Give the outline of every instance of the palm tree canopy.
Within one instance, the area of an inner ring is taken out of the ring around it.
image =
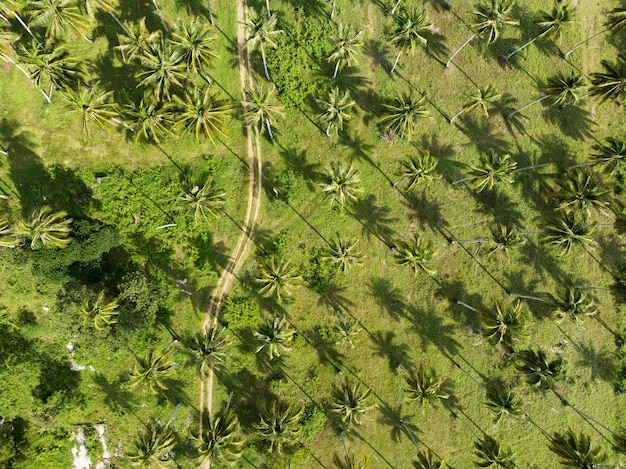
[[[328,255],[323,257],[324,260],[327,260],[336,265],[337,268],[343,272],[347,270],[352,266],[361,264],[360,259],[363,257],[356,249],[359,239],[342,238],[338,233],[336,237],[330,240],[328,246]]]
[[[347,448],[344,454],[334,453],[333,458],[333,463],[336,469],[370,469],[369,459],[367,455],[363,454],[361,458],[357,460],[357,456],[351,448]]]
[[[416,185],[423,183],[428,183],[432,181],[436,178],[433,174],[438,164],[438,159],[427,150],[420,150],[415,154],[400,160],[400,167],[397,173],[401,178],[398,182],[403,181],[407,181],[406,186],[403,190],[408,191]]]
[[[262,402],[260,406],[260,422],[255,425],[260,434],[262,440],[269,443],[269,452],[274,453],[281,454],[284,446],[288,446],[296,444],[300,438],[301,428],[299,421],[303,414],[305,409],[305,405],[294,405],[290,402],[273,396],[266,402]]]
[[[227,102],[219,98],[213,91],[209,85],[203,88],[192,87],[186,91],[183,97],[174,96],[174,105],[172,108],[176,128],[182,127],[182,133],[193,132],[198,143],[202,135],[207,138],[215,145],[214,137],[217,135],[225,135],[227,121],[232,111],[232,106]]]
[[[181,61],[185,63],[187,67],[197,73],[204,73],[205,68],[209,65],[212,60],[218,58],[216,51],[215,38],[211,25],[205,21],[197,18],[187,22],[178,21],[176,29],[172,34],[172,40],[175,49],[178,53]]]
[[[479,467],[485,468],[490,467],[505,469],[512,469],[516,467],[513,459],[515,454],[509,449],[505,449],[499,442],[489,435],[485,434],[482,438],[475,442],[475,455],[479,457],[479,459],[475,464]]]
[[[197,225],[201,219],[208,220],[209,216],[218,218],[226,202],[225,197],[225,191],[215,188],[213,182],[213,178],[209,175],[202,187],[198,184],[192,184],[190,188],[186,189],[184,195],[180,197],[186,204],[189,209],[193,211],[194,215],[194,221]]]
[[[261,263],[259,274],[254,280],[261,285],[258,293],[265,297],[276,296],[277,301],[282,303],[283,295],[289,296],[291,288],[296,281],[300,279],[295,267],[291,265],[291,260],[279,259],[274,256]]]
[[[527,240],[521,236],[516,228],[510,225],[497,224],[490,227],[491,234],[492,236],[490,242],[491,246],[488,254],[493,254],[499,252],[505,252],[508,256],[508,248],[524,244]]]
[[[139,432],[137,438],[134,442],[134,448],[129,456],[132,466],[149,469],[166,467],[162,464],[168,460],[168,453],[174,449],[176,442],[173,432],[158,420],[151,419],[147,422],[145,430]]]
[[[30,15],[30,25],[33,27],[40,27],[45,28],[45,37],[55,39],[65,38],[72,31],[83,38],[90,25],[89,16],[85,15],[76,0],[36,0],[29,2],[28,10]]]
[[[429,448],[417,452],[417,459],[412,462],[414,469],[445,469],[449,467],[444,460],[438,458]]]
[[[130,128],[135,134],[135,142],[144,139],[149,142],[153,142],[160,143],[161,138],[172,134],[170,129],[172,117],[168,107],[164,106],[153,100],[146,100],[142,99],[138,104],[128,104],[124,110],[124,116],[127,121]]]
[[[360,173],[352,165],[346,166],[341,163],[331,162],[330,167],[327,169],[326,182],[321,183],[320,185],[327,198],[333,203],[337,203],[342,209],[348,200],[356,201],[361,190],[357,187],[360,182]]]
[[[450,395],[442,390],[443,383],[443,379],[436,376],[434,370],[428,369],[421,363],[417,370],[408,370],[403,367],[405,382],[407,386],[403,388],[406,399],[410,402],[418,402],[424,411],[427,404],[434,404],[442,400],[448,399]]]
[[[337,33],[329,38],[332,45],[332,54],[328,57],[328,61],[334,63],[338,62],[347,66],[358,63],[356,56],[357,51],[363,46],[362,38],[363,34],[362,31],[355,31],[351,26],[340,23],[337,26]]]
[[[201,332],[195,334],[192,338],[189,344],[189,349],[193,355],[197,370],[202,377],[206,377],[211,367],[216,368],[222,366],[226,358],[226,348],[230,345],[230,341],[225,336],[225,328],[220,328],[216,325],[205,329]]]
[[[146,17],[141,17],[136,24],[125,22],[122,34],[119,38],[120,45],[115,47],[122,51],[127,61],[135,59],[140,57],[152,48],[156,47],[160,39],[162,34],[161,30],[149,31],[145,23]]]
[[[565,175],[555,179],[558,188],[547,195],[554,199],[558,204],[558,209],[563,210],[588,211],[591,207],[598,208],[604,208],[609,205],[608,196],[610,191],[603,186],[604,181],[602,177],[598,174],[582,168],[574,168],[566,173]]]
[[[576,7],[566,3],[558,2],[553,6],[552,10],[548,12],[544,11],[540,11],[540,18],[537,22],[537,25],[543,30],[539,35],[540,38],[551,36],[560,39],[563,26],[572,24],[574,21],[576,13]]]
[[[137,84],[153,95],[157,101],[169,101],[171,88],[175,87],[181,88],[186,77],[186,65],[183,61],[182,53],[174,47],[171,42],[162,40],[144,51],[140,57],[140,61],[143,69],[144,70],[137,74],[137,79],[142,80]]]
[[[576,103],[582,94],[582,91],[586,84],[584,76],[581,72],[571,70],[568,75],[560,71],[557,75],[549,78],[543,88],[545,92],[550,98],[550,105],[563,105],[569,103]]]
[[[100,89],[98,85],[90,86],[80,86],[76,89],[69,89],[61,93],[67,102],[68,107],[73,110],[81,113],[82,130],[84,138],[90,138],[92,127],[96,126],[102,129],[110,128],[112,120],[118,115],[117,105],[112,100],[113,91],[106,92]]]
[[[410,94],[400,95],[400,94],[389,103],[383,103],[383,116],[379,121],[387,130],[400,137],[410,141],[413,133],[417,125],[418,119],[429,117],[429,112],[425,107],[425,102],[426,98],[424,95],[418,98]]]
[[[494,298],[494,308],[487,309],[480,307],[478,309],[478,317],[481,324],[481,333],[488,340],[491,345],[496,345],[501,343],[508,347],[512,347],[514,342],[524,342],[528,340],[529,336],[526,331],[526,325],[527,321],[522,302],[518,300],[512,307],[505,307],[499,298]]]
[[[574,245],[579,245],[585,247],[594,243],[593,235],[596,229],[597,225],[588,221],[588,217],[585,212],[578,212],[570,211],[545,218],[541,226],[544,232],[540,235],[540,239],[548,244],[561,248],[560,256],[568,254]]]
[[[623,94],[626,89],[626,54],[620,53],[615,63],[605,60],[601,60],[601,65],[604,70],[603,72],[594,72],[590,74],[592,85],[590,89],[590,94],[599,98],[601,102],[611,99],[615,101]]]
[[[248,15],[248,20],[245,24],[246,36],[246,46],[252,50],[263,50],[267,46],[274,48],[278,47],[275,41],[278,36],[284,32],[280,29],[276,29],[277,25],[277,18],[275,14],[271,14],[269,18],[262,14],[257,13],[255,10],[251,9]]]
[[[481,192],[486,189],[492,189],[496,182],[502,182],[510,184],[513,182],[512,173],[517,167],[517,162],[513,161],[509,154],[501,154],[493,149],[489,149],[486,153],[482,154],[479,161],[480,165],[471,167],[470,178],[472,188],[478,192]]]
[[[246,99],[241,104],[245,111],[243,115],[245,121],[248,125],[257,126],[262,133],[265,129],[264,123],[268,122],[271,124],[275,123],[277,116],[284,116],[283,106],[279,104],[273,104],[273,97],[276,89],[274,85],[269,86],[259,85],[253,85],[250,89],[246,91]]]
[[[260,346],[254,351],[257,353],[266,348],[267,349],[270,360],[280,357],[282,353],[291,350],[289,346],[296,332],[291,326],[285,317],[281,316],[276,316],[272,318],[269,317],[259,325],[257,330],[253,332],[254,337],[260,342]]]
[[[236,414],[232,408],[224,406],[217,413],[211,414],[207,409],[202,415],[202,432],[191,432],[191,438],[196,441],[200,455],[199,462],[199,467],[204,467],[209,461],[213,464],[221,464],[228,467],[233,465],[242,455],[245,443],[245,438],[243,434]]]
[[[602,166],[606,172],[612,173],[620,166],[626,162],[626,139],[622,139],[609,137],[604,140],[604,143],[598,143],[593,145],[592,148],[595,151],[589,155],[594,164]]]
[[[70,88],[77,80],[83,72],[80,61],[70,55],[65,45],[57,45],[47,42],[40,46],[34,40],[27,46],[20,47],[18,51],[18,62],[23,63],[30,74],[30,77],[38,88],[46,90],[51,86],[55,88],[63,89]]]
[[[36,249],[40,243],[45,246],[55,246],[59,248],[65,248],[70,242],[71,227],[72,219],[67,219],[67,213],[63,211],[53,212],[51,207],[46,206],[33,210],[28,218],[19,220],[15,229],[15,233],[20,236],[24,236],[31,239],[30,245],[31,249]]]
[[[499,381],[489,383],[486,387],[485,403],[494,414],[494,420],[497,424],[506,414],[514,417],[520,417],[523,413],[521,400],[515,391],[511,387],[506,385]]]
[[[318,117],[319,122],[327,125],[327,135],[331,127],[343,131],[344,122],[349,120],[351,116],[349,113],[352,108],[356,103],[351,97],[348,90],[341,92],[338,87],[334,87],[325,99],[318,99],[317,101],[321,106],[323,111]]]
[[[393,15],[394,24],[389,35],[389,42],[403,52],[412,52],[418,44],[424,48],[427,44],[427,38],[423,35],[430,30],[432,26],[428,20],[426,10],[420,10],[415,7],[406,9],[402,7],[398,13]]]
[[[476,108],[480,109],[485,117],[489,117],[488,105],[497,101],[501,96],[493,85],[490,84],[486,86],[479,86],[473,94],[468,94],[469,101],[463,106],[466,112]]]
[[[540,348],[534,350],[528,349],[517,352],[515,355],[518,360],[517,368],[522,374],[527,383],[534,387],[542,389],[552,389],[554,385],[554,381],[560,375],[562,364],[562,360],[559,355],[554,360],[549,360],[545,352]]]
[[[407,265],[413,268],[415,276],[420,269],[432,276],[436,274],[436,271],[430,267],[430,263],[435,254],[431,240],[423,241],[419,234],[415,233],[411,243],[402,242],[398,242],[393,254],[394,254],[396,265],[403,266]]]
[[[607,29],[614,33],[620,32],[626,28],[626,7],[622,6],[613,9],[607,13],[607,20],[605,21],[605,25]]]
[[[370,388],[363,386],[361,382],[351,383],[349,379],[341,377],[339,384],[334,386],[331,392],[331,397],[332,411],[338,415],[347,429],[354,425],[360,425],[362,415],[370,408],[369,399],[371,392]]]
[[[559,296],[550,294],[546,295],[549,308],[556,313],[560,321],[568,317],[574,320],[579,324],[583,322],[583,318],[587,316],[592,316],[596,314],[597,310],[593,304],[592,299],[587,297],[583,290],[578,288],[574,288],[568,285]]]
[[[577,435],[569,428],[565,433],[555,433],[552,438],[549,444],[549,449],[559,457],[559,463],[564,466],[573,468],[586,469],[596,469],[598,465],[606,460],[606,456],[600,447],[592,447],[590,439],[588,435],[581,433]]]
[[[486,4],[477,5],[474,11],[475,19],[473,26],[478,34],[487,38],[487,43],[490,44],[496,41],[499,36],[502,25],[518,25],[519,21],[513,19],[508,16],[511,10],[516,3],[516,0],[491,0]]]
[[[101,290],[94,302],[90,297],[85,299],[79,311],[85,318],[85,320],[92,320],[95,329],[100,330],[104,329],[108,326],[115,324],[118,321],[116,317],[119,313],[118,308],[119,304],[117,298],[115,298],[109,301],[105,301],[105,291]]]
[[[156,353],[152,348],[145,357],[136,357],[134,367],[130,374],[131,382],[131,386],[134,387],[141,385],[146,387],[155,394],[162,390],[168,389],[167,385],[162,381],[167,377],[171,376],[174,370],[174,366],[173,359],[166,353]]]

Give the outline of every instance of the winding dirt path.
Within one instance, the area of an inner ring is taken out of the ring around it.
[[[246,129],[249,176],[248,200],[246,213],[242,228],[242,232],[237,242],[230,259],[216,285],[203,325],[204,330],[218,325],[219,316],[225,299],[235,275],[241,268],[245,259],[260,210],[262,187],[262,163],[260,147],[260,138],[258,130],[247,125]],[[246,0],[237,0],[237,42],[239,69],[242,96],[245,100],[245,91],[252,83],[252,76],[250,68],[250,56],[249,52],[244,57],[245,41],[244,25],[246,17]],[[202,427],[202,413],[205,407],[210,413],[212,409],[214,373],[212,365],[206,379],[201,379],[200,392],[200,424]],[[255,142],[253,146],[253,134]],[[254,147],[256,145],[256,156]]]

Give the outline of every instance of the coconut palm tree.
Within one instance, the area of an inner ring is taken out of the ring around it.
[[[417,459],[412,461],[414,469],[448,469],[448,466],[445,461],[439,458],[428,448],[424,450],[418,451],[417,455]]]
[[[13,248],[20,244],[20,240],[17,233],[12,225],[8,215],[4,214],[0,216],[0,246],[4,247]]]
[[[208,176],[204,184],[201,186],[197,184],[192,185],[190,189],[185,190],[185,194],[179,198],[187,205],[188,209],[193,211],[195,224],[199,223],[200,219],[207,221],[209,216],[218,218],[225,204],[225,191],[214,188],[212,176]]]
[[[549,308],[557,314],[559,322],[567,318],[574,320],[581,325],[585,316],[594,316],[598,313],[594,305],[592,299],[587,297],[582,290],[568,285],[559,296],[548,294],[546,295]]]
[[[152,393],[156,394],[161,390],[167,390],[168,387],[163,380],[173,375],[174,367],[173,359],[166,353],[156,353],[152,348],[145,357],[136,356],[134,367],[130,374],[131,384],[133,388],[140,386],[149,389]]]
[[[517,467],[514,461],[514,453],[509,449],[502,446],[499,442],[489,435],[486,434],[475,443],[475,455],[480,459],[475,462],[476,466],[484,468],[491,467],[505,469],[512,469]]]
[[[214,369],[223,366],[226,356],[226,350],[231,343],[225,335],[225,328],[220,328],[216,325],[204,329],[192,337],[188,347],[193,356],[195,364],[199,374],[203,379],[207,377],[211,368]]]
[[[390,73],[393,74],[402,53],[408,54],[413,52],[417,45],[424,47],[427,45],[427,38],[423,35],[430,30],[432,25],[429,23],[426,10],[420,10],[415,7],[407,9],[402,8],[397,15],[392,12],[394,23],[388,37],[388,42],[399,50]]]
[[[550,37],[560,39],[563,26],[573,25],[576,14],[576,6],[572,7],[565,3],[559,1],[553,6],[552,10],[548,12],[541,10],[539,13],[539,19],[536,23],[540,30],[540,32],[527,42],[506,56],[505,61],[509,61],[512,56],[529,46],[539,39],[544,39]]]
[[[281,398],[272,396],[266,401],[261,403],[259,411],[260,422],[254,425],[259,432],[261,440],[269,444],[268,452],[273,453],[281,454],[284,447],[296,445],[300,438],[302,428],[299,421],[303,414],[305,409],[305,405],[293,405],[290,401],[279,399]]]
[[[351,383],[349,379],[343,377],[341,371],[339,374],[339,385],[336,384],[331,391],[331,410],[339,416],[344,428],[348,429],[355,425],[360,425],[362,416],[371,406],[369,403],[369,397],[372,391],[367,387],[363,386],[361,382]]]
[[[336,237],[330,240],[327,247],[328,255],[323,257],[324,260],[327,260],[336,266],[338,270],[344,272],[351,267],[357,265],[361,265],[360,259],[364,256],[355,250],[359,240],[350,238],[342,238],[338,233]]]
[[[258,292],[264,297],[275,296],[279,302],[282,302],[283,296],[290,296],[290,291],[293,284],[301,278],[296,272],[296,268],[291,265],[291,261],[283,259],[277,259],[276,256],[273,256],[261,263],[259,274],[255,279],[261,286]]]
[[[63,211],[53,212],[52,208],[48,206],[43,206],[32,211],[29,217],[20,219],[17,223],[15,229],[15,234],[30,239],[30,245],[31,249],[37,249],[40,243],[44,246],[54,246],[60,248],[66,247],[71,241],[70,235],[72,219],[67,217],[67,213]]]
[[[242,455],[245,443],[245,438],[241,430],[236,413],[227,405],[220,409],[217,413],[211,414],[208,410],[202,413],[202,421],[201,430],[197,432],[191,432],[191,438],[196,441],[200,455],[199,462],[199,467],[207,467],[212,464],[221,465],[228,467],[232,466]]]
[[[424,95],[418,98],[410,94],[406,94],[402,95],[398,94],[391,102],[382,104],[383,110],[383,116],[378,122],[385,127],[386,131],[410,141],[419,119],[425,118],[429,117],[429,112],[425,107],[425,101],[426,99]]]
[[[509,17],[509,13],[517,0],[490,0],[487,4],[477,5],[474,11],[475,21],[472,26],[475,31],[451,56],[444,66],[449,67],[452,60],[465,46],[478,36],[485,37],[487,41],[487,44],[491,44],[497,40],[499,36],[501,28],[506,25],[518,25],[519,22]]]
[[[133,467],[138,467],[147,469],[164,468],[169,458],[168,454],[174,449],[176,442],[173,432],[168,426],[155,419],[150,419],[147,423],[145,428],[139,432],[128,457]]]
[[[105,301],[105,290],[101,290],[94,302],[91,298],[85,298],[85,299],[79,311],[79,313],[85,317],[85,321],[92,321],[95,329],[98,330],[102,330],[116,323],[119,312],[118,308],[119,304],[117,298],[107,301]]]
[[[393,253],[396,265],[401,266],[411,266],[416,276],[420,269],[433,277],[437,272],[429,266],[435,254],[431,240],[423,241],[419,234],[415,233],[411,242],[409,243],[403,241],[398,243]]]
[[[522,406],[522,402],[517,393],[510,386],[506,385],[499,381],[494,381],[486,385],[485,390],[485,403],[494,414],[494,421],[498,424],[505,415],[518,418],[523,415]]]
[[[495,254],[493,253],[504,252],[508,257],[508,250],[512,247],[521,245],[525,243],[526,239],[522,237],[515,227],[508,225],[497,224],[490,227],[490,229],[492,236],[490,242],[490,247],[489,254]]]
[[[155,48],[161,38],[162,32],[158,30],[152,32],[147,29],[145,22],[147,18],[143,17],[135,23],[124,22],[122,30],[122,34],[119,38],[120,45],[115,47],[121,51],[121,52],[126,61],[138,59],[145,54],[151,49]]]
[[[225,136],[226,124],[228,119],[232,111],[232,106],[214,93],[209,85],[203,88],[191,87],[185,93],[183,97],[176,95],[174,97],[174,104],[170,109],[172,110],[175,128],[182,128],[182,133],[193,132],[198,143],[201,136],[208,138],[215,145],[214,136],[219,135]]]
[[[245,112],[243,115],[245,124],[256,127],[261,133],[266,130],[271,140],[275,140],[272,131],[271,124],[276,122],[277,117],[284,117],[283,106],[279,104],[272,103],[275,90],[275,86],[252,85],[250,89],[246,91],[246,99],[241,103]]]
[[[582,469],[592,469],[601,467],[601,463],[606,461],[606,455],[600,447],[592,447],[589,436],[583,433],[576,435],[570,428],[564,433],[554,433],[548,445],[549,449],[559,457],[559,463],[563,466]]]
[[[405,393],[405,398],[412,403],[418,403],[425,414],[426,405],[433,405],[443,400],[449,399],[450,395],[442,390],[443,383],[443,379],[436,376],[435,371],[431,369],[427,369],[422,363],[416,370],[407,370],[402,364],[399,368],[404,372],[404,378],[406,386],[402,389]]]
[[[266,47],[277,48],[278,46],[275,41],[278,36],[284,32],[280,29],[276,29],[277,17],[273,14],[269,15],[267,19],[260,15],[254,10],[249,10],[248,19],[245,24],[246,36],[246,45],[250,51],[258,50],[261,54],[265,74],[267,81],[272,81],[267,68],[266,55]]]
[[[185,63],[182,59],[181,52],[175,48],[171,42],[167,41],[161,40],[148,49],[144,51],[140,58],[143,71],[139,72],[136,77],[139,81],[138,86],[143,88],[148,92],[152,94],[157,101],[169,101],[171,96],[170,92],[173,87],[182,88],[186,75],[187,68]]]
[[[601,64],[604,70],[603,72],[594,72],[590,74],[592,85],[590,89],[590,95],[600,98],[600,101],[603,102],[610,99],[616,102],[622,94],[626,91],[626,54],[619,54],[616,63],[605,60],[601,60]]]
[[[343,65],[348,66],[359,63],[356,58],[357,51],[363,46],[362,38],[363,34],[362,31],[354,31],[351,26],[346,26],[340,22],[337,26],[337,33],[329,38],[332,45],[332,52],[327,60],[332,63],[336,63],[332,79],[335,79],[341,66]]]
[[[351,448],[345,448],[344,455],[340,455],[339,453],[334,453],[333,458],[333,462],[335,469],[370,469],[369,459],[367,455],[363,454],[359,460],[356,455]]]
[[[477,87],[474,93],[468,95],[469,101],[463,105],[462,109],[455,114],[449,121],[452,124],[457,117],[464,113],[472,111],[474,109],[480,109],[485,117],[489,117],[488,105],[497,101],[501,96],[491,84],[484,87],[481,86]]]
[[[565,106],[577,102],[581,97],[582,89],[586,86],[584,75],[580,72],[571,70],[567,76],[563,71],[554,76],[549,78],[543,88],[544,95],[511,112],[506,118],[508,120],[523,110],[537,103],[547,100],[550,106]]]
[[[592,148],[595,151],[589,155],[593,164],[602,167],[607,172],[611,174],[626,163],[626,139],[622,139],[610,137],[604,139],[604,143],[598,143],[593,145]]]
[[[362,329],[356,320],[350,318],[346,318],[338,309],[335,313],[336,313],[338,320],[337,324],[334,327],[334,331],[338,339],[335,343],[337,345],[348,345],[352,348],[354,348],[354,344],[358,335]]]
[[[332,127],[338,131],[343,130],[344,122],[351,118],[350,111],[356,102],[351,97],[349,91],[340,92],[339,87],[333,87],[326,98],[317,100],[324,111],[316,118],[321,124],[326,125],[326,136],[331,137],[330,131]]]
[[[187,70],[191,70],[209,83],[211,83],[206,71],[212,60],[218,58],[216,51],[215,38],[213,30],[209,24],[198,18],[196,18],[188,22],[178,21],[176,30],[172,34],[172,41],[174,48],[178,53],[181,61],[186,64]]]
[[[135,133],[135,141],[142,139],[159,144],[162,137],[173,135],[170,129],[172,121],[172,115],[168,106],[164,106],[159,103],[149,99],[141,99],[139,104],[128,104],[123,111],[124,119],[127,123],[128,128]]]
[[[556,356],[553,360],[549,360],[545,352],[540,347],[535,350],[529,349],[514,353],[518,361],[516,366],[523,376],[526,382],[532,387],[542,389],[553,389],[555,380],[557,379],[561,371],[562,365],[562,360],[560,356]]]
[[[86,140],[90,138],[92,128],[97,127],[104,130],[109,128],[119,114],[116,103],[112,101],[113,91],[106,92],[100,88],[98,84],[93,85],[86,85],[73,88],[67,89],[61,93],[65,99],[68,107],[73,111],[79,112],[81,116],[82,130],[83,138]]]
[[[33,33],[31,29],[28,24],[24,20],[20,14],[22,11],[26,10],[26,6],[24,1],[20,0],[3,0],[0,4],[0,15],[8,22],[10,18],[15,18],[18,22],[37,44],[40,44],[37,38]]]
[[[512,349],[514,343],[527,341],[529,337],[526,331],[527,321],[522,302],[518,300],[512,307],[505,307],[500,299],[494,297],[494,307],[487,309],[480,307],[477,308],[479,321],[481,325],[481,333],[488,341],[492,345],[496,345],[502,343],[507,349]]]
[[[30,20],[29,22],[31,27],[40,27],[45,28],[45,37],[48,39],[65,39],[70,33],[74,33],[83,38],[88,39],[85,35],[87,31],[91,26],[89,16],[85,15],[80,6],[76,0],[35,0],[29,2],[28,9]]]
[[[581,168],[574,168],[561,177],[554,179],[558,188],[547,195],[558,203],[558,210],[566,210],[583,211],[589,213],[591,207],[601,209],[609,206],[609,202],[607,199],[610,191],[604,188],[602,178],[597,174]]]
[[[401,178],[394,182],[393,186],[396,187],[399,182],[407,181],[404,191],[409,191],[416,185],[423,183],[428,184],[439,176],[432,175],[438,164],[438,159],[427,150],[420,150],[415,154],[400,160],[400,167],[397,174]]]
[[[33,40],[29,45],[18,48],[18,63],[22,64],[30,75],[31,80],[44,96],[49,104],[51,100],[53,89],[67,89],[77,81],[82,72],[82,68],[78,60],[70,56],[67,48],[63,45],[56,46],[47,42],[40,46]]]
[[[492,190],[496,182],[512,184],[513,180],[512,173],[517,167],[517,162],[511,160],[510,154],[501,154],[493,149],[488,149],[486,153],[482,154],[479,161],[480,165],[471,167],[470,176],[453,182],[453,185],[463,182],[470,181],[472,188],[478,192],[481,192],[486,189]]]
[[[270,360],[280,357],[282,353],[287,352],[291,350],[290,345],[296,332],[290,325],[287,319],[282,316],[276,316],[272,318],[268,317],[259,325],[257,330],[252,334],[260,343],[254,353],[258,353],[266,348]]]
[[[587,215],[583,212],[576,212],[571,210],[560,214],[546,217],[541,227],[543,231],[539,239],[548,244],[561,248],[560,255],[568,254],[574,245],[579,245],[585,248],[594,243],[593,234],[597,226],[595,223],[589,222]]]
[[[604,28],[583,41],[579,43],[563,54],[563,57],[566,58],[574,51],[581,47],[593,39],[607,32],[616,33],[626,29],[626,7],[621,6],[615,8],[607,13],[607,18],[604,24]]]
[[[341,163],[331,162],[330,166],[327,170],[326,181],[320,184],[326,197],[330,199],[331,203],[338,203],[341,208],[343,208],[347,200],[356,201],[358,195],[361,190],[357,187],[360,181],[360,173],[351,165],[347,167]]]

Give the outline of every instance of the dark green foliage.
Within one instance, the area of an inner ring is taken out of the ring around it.
[[[119,302],[119,309],[120,313],[118,317],[117,327],[126,331],[133,331],[137,329],[149,328],[155,323],[161,302],[164,296],[156,285],[139,272],[135,272],[125,275],[118,286],[119,294],[118,298]]]
[[[15,427],[13,422],[0,418],[0,466],[7,468],[11,467],[11,463],[17,454],[17,444],[15,436]]]
[[[323,79],[315,74],[320,64],[329,56],[331,51],[328,39],[333,33],[332,23],[328,22],[326,18],[316,15],[308,15],[300,10],[296,10],[295,22],[287,24],[279,24],[285,33],[279,36],[276,41],[278,48],[270,52],[267,58],[269,70],[279,92],[279,98],[286,107],[301,107],[311,99],[316,98],[323,95],[324,85]]]
[[[314,403],[310,402],[304,405],[304,410],[300,418],[299,422],[302,427],[301,434],[303,440],[310,440],[320,431],[321,431],[326,421],[326,416],[323,410]]]
[[[253,329],[256,328],[259,317],[259,308],[256,303],[247,298],[239,297],[228,297],[224,302],[224,311],[221,322],[234,328],[239,329],[249,328]]]
[[[588,435],[582,433],[577,435],[569,428],[564,434],[559,433],[555,433],[552,438],[549,445],[550,450],[556,454],[559,458],[559,463],[563,466],[571,468],[586,469],[591,469],[598,468],[600,463],[605,462],[606,456],[600,447],[592,447],[590,439]]]

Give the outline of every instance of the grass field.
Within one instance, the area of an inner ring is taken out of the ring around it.
[[[607,11],[620,5],[613,1],[568,2],[577,8],[577,22],[564,29],[560,40],[535,42],[504,65],[502,57],[533,37],[537,12],[553,7],[537,0],[519,0],[511,15],[522,24],[503,28],[500,38],[490,46],[478,37],[459,53],[448,69],[443,63],[472,33],[474,3],[455,1],[449,11],[440,0],[401,2],[425,9],[432,24],[428,46],[401,56],[394,74],[389,73],[397,52],[387,41],[394,1],[337,0],[334,20],[329,19],[331,3],[314,0],[270,0],[283,34],[266,59],[286,115],[274,127],[275,141],[262,137],[264,198],[250,253],[231,291],[220,320],[231,341],[225,367],[215,375],[214,409],[230,398],[249,443],[235,467],[333,467],[333,453],[344,454],[339,430],[331,409],[331,389],[339,380],[337,371],[371,389],[370,408],[344,439],[356,454],[369,454],[371,468],[410,468],[418,449],[429,448],[456,469],[475,467],[474,442],[485,432],[513,450],[517,468],[560,468],[544,434],[526,420],[505,417],[497,424],[485,402],[483,384],[502,378],[520,394],[524,412],[546,432],[583,432],[607,454],[606,467],[624,467],[623,458],[612,450],[612,434],[562,403],[553,392],[530,389],[517,371],[515,354],[501,345],[491,346],[482,334],[478,315],[457,303],[490,308],[498,297],[510,305],[509,292],[532,296],[557,292],[567,284],[609,287],[623,267],[623,241],[611,225],[624,204],[622,167],[605,179],[612,205],[589,215],[599,226],[590,253],[575,247],[564,257],[533,234],[506,254],[487,255],[487,246],[450,241],[488,238],[495,223],[509,224],[524,232],[542,231],[542,218],[555,209],[549,194],[569,167],[586,162],[595,145],[608,137],[624,139],[625,121],[621,102],[588,97],[566,108],[537,104],[508,122],[507,114],[542,95],[546,80],[559,72],[597,73],[602,60],[615,61],[624,44],[624,33],[601,35],[563,60],[556,49],[565,50],[601,29]],[[50,105],[16,68],[6,65],[0,76],[0,145],[10,153],[0,167],[0,190],[10,198],[1,201],[5,210],[24,214],[46,203],[78,220],[96,220],[111,227],[120,241],[103,256],[94,272],[74,267],[58,278],[46,270],[48,251],[0,248],[1,348],[6,359],[0,373],[0,416],[16,427],[7,468],[71,467],[72,434],[78,425],[87,429],[89,453],[94,463],[102,454],[91,425],[105,422],[113,467],[128,467],[136,432],[151,417],[166,421],[180,402],[171,424],[176,436],[175,458],[165,467],[199,467],[187,432],[197,426],[199,381],[184,343],[202,324],[216,283],[239,236],[247,202],[246,140],[240,112],[236,110],[216,145],[189,136],[137,143],[123,128],[96,132],[85,142],[79,117],[54,93]],[[555,388],[568,402],[609,429],[623,434],[625,397],[615,388],[623,353],[613,334],[595,318],[557,323],[543,303],[527,300],[529,343],[515,348],[540,347],[563,359],[563,372]],[[116,326],[106,333],[84,326],[78,312],[84,296],[104,289],[121,293],[125,275],[134,273],[150,281],[149,297],[157,310],[154,324],[127,332]],[[100,13],[93,44],[75,37],[68,48],[88,64],[89,73],[118,99],[133,92],[134,81],[116,49],[115,23]],[[256,434],[259,399],[279,389],[281,396],[305,406],[301,442],[274,456]],[[217,90],[238,107],[241,99],[236,46],[236,5],[232,1],[212,0],[218,57],[208,71]],[[169,346],[173,332],[183,339],[171,348],[177,367],[168,389],[156,395],[129,386],[134,357]],[[454,182],[465,177],[489,148],[510,154],[519,167],[550,163],[540,169],[514,173],[514,182],[481,192]],[[399,93],[424,94],[430,117],[419,121],[411,142],[390,138],[379,123],[385,104]],[[201,181],[208,173],[226,194],[224,215],[197,226],[179,204],[187,180]],[[281,303],[258,295],[258,268],[272,254],[292,260],[302,278],[290,298]],[[410,368],[423,364],[436,370],[451,398],[425,410],[406,400],[401,365]],[[255,351],[258,345],[253,333],[262,317],[284,314],[296,332],[291,351],[271,362]],[[341,209],[328,202],[319,186],[331,161],[354,165],[361,175],[359,199]],[[349,91],[356,104],[344,131],[329,139],[317,119],[322,110],[318,101],[334,86]],[[340,21],[364,32],[357,64],[342,69],[334,81],[329,38]],[[400,160],[426,149],[439,160],[436,180],[405,192],[397,181]],[[433,275],[395,265],[394,248],[417,234],[434,244]],[[336,274],[322,257],[328,240],[337,234],[357,238],[363,264]],[[613,331],[624,333],[623,306],[608,290],[584,290],[597,306],[599,318]],[[448,123],[477,87],[490,84],[502,95],[486,117],[471,111]],[[151,2],[121,1],[116,13],[123,22],[145,17],[150,31],[162,27]],[[334,344],[335,309],[356,320],[362,329],[354,348]],[[191,17],[206,7],[199,1],[162,1],[158,4],[167,22]],[[70,371],[66,343],[73,342],[75,363],[88,366],[83,372]],[[254,80],[264,82],[260,55],[253,53]],[[247,5],[265,15],[265,1],[254,0]]]

